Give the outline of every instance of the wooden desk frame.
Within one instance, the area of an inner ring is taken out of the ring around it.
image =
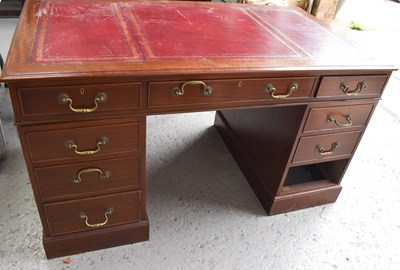
[[[38,1],[29,0],[16,32],[6,64],[2,80],[9,84],[16,122],[27,167],[43,228],[43,245],[49,258],[147,240],[149,236],[149,223],[146,210],[146,115],[217,110],[215,125],[265,210],[270,215],[335,202],[341,190],[340,183],[394,67],[380,64],[367,57],[338,59],[306,56],[278,57],[272,59],[252,59],[247,61],[216,59],[212,62],[201,60],[156,60],[132,62],[90,62],[78,64],[72,62],[44,63],[43,56],[35,51],[35,33],[38,26]],[[321,46],[336,36],[303,11],[269,7],[267,11],[293,13],[296,18],[329,32],[329,36],[320,39]],[[226,6],[208,3],[168,3],[179,8],[222,8],[226,11],[244,7],[240,5]],[[264,7],[255,7],[250,12],[264,12]],[[311,41],[299,38],[305,47]],[[350,51],[355,49],[343,42],[336,46],[348,46]]]

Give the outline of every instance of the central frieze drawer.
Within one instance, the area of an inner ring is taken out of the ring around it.
[[[140,157],[128,157],[124,158],[110,159],[98,161],[74,164],[36,168],[35,173],[40,193],[43,200],[70,199],[80,197],[104,194],[112,192],[123,191],[127,189],[136,189],[140,188]]]
[[[313,89],[316,77],[294,77],[290,78],[281,78],[222,80],[188,81],[156,82],[149,83],[149,107],[202,104],[204,103],[225,102],[234,102],[258,100],[290,99],[309,98]]]
[[[84,85],[70,86],[39,87],[33,88],[19,88],[17,92],[21,109],[21,114],[23,118],[31,119],[55,117],[62,115],[68,116],[73,115],[83,117],[93,114],[110,113],[117,111],[139,109],[141,106],[141,83],[122,83],[120,84]]]
[[[348,157],[353,154],[362,132],[363,131],[355,131],[353,132],[347,132],[324,135],[302,137],[299,142],[293,159],[293,163],[304,162],[309,162],[311,161],[316,162],[334,158],[343,157]]]
[[[348,129],[349,128],[364,128],[366,125],[373,108],[375,104],[360,104],[362,105],[346,106],[329,107],[317,108],[312,108],[309,113],[307,119],[303,132],[305,133],[319,131],[335,130],[335,131]]]
[[[63,234],[90,230],[117,225],[140,221],[141,217],[141,191],[133,191],[111,195],[95,197],[84,199],[53,203],[44,204],[44,209],[51,235],[53,236]]]
[[[34,162],[52,161],[76,161],[80,158],[86,158],[99,157],[113,153],[135,152],[140,150],[140,122],[129,123],[101,126],[96,126],[86,127],[84,123],[79,124],[82,127],[73,127],[69,128],[65,124],[63,129],[38,131],[27,132],[25,136],[28,143],[31,157]]]

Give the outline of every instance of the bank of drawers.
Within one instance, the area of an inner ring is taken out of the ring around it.
[[[52,237],[137,222],[145,218],[143,184],[145,121],[145,117],[109,118],[101,117],[116,114],[130,114],[142,106],[141,83],[122,83],[116,84],[21,88],[17,90],[19,100],[16,118],[22,122],[36,121],[38,124],[23,126],[18,129],[25,144],[25,156],[30,159],[32,179],[37,203],[42,215],[42,220],[46,235]],[[95,120],[99,116],[102,120]],[[47,125],[40,122],[46,121]]]
[[[29,153],[33,166],[33,171],[50,236],[79,232],[140,221],[142,208],[142,167],[143,158],[142,151],[144,128],[142,118],[131,118],[127,119],[88,121],[42,125],[38,125],[27,128],[25,135],[25,139],[29,146]]]
[[[317,107],[321,105],[310,105],[307,114],[301,137],[298,144],[292,163],[317,162],[327,160],[350,157],[354,152],[357,144],[360,139],[362,134],[372,113],[375,103],[370,101],[364,101],[361,103],[343,106],[333,106],[344,102],[333,102],[323,107]]]
[[[372,75],[364,76],[328,76],[322,77],[318,89],[314,89],[317,87],[317,77],[298,77],[276,78],[246,79],[214,80],[171,81],[157,82],[150,82],[148,92],[148,108],[183,106],[231,102],[268,101],[277,100],[298,101],[310,99],[314,94],[316,99],[329,98],[344,99],[367,98],[375,98],[380,96],[383,90],[387,80],[387,75]]]
[[[387,75],[377,76],[332,76],[322,78],[319,88],[316,94],[316,98],[333,97],[340,99],[347,99],[361,100],[357,102],[336,101],[319,105],[309,105],[306,115],[306,120],[292,160],[293,165],[315,163],[337,159],[350,158],[354,152],[376,104],[377,100],[365,98],[372,97],[379,97],[382,92],[387,79]]]

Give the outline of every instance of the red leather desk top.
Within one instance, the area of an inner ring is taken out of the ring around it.
[[[26,9],[23,13],[13,45],[14,49],[11,53],[12,66],[6,69],[4,77],[21,76],[25,77],[50,76],[64,76],[79,73],[95,73],[120,74],[134,71],[138,74],[156,74],[187,72],[191,70],[196,73],[215,71],[224,72],[236,70],[303,69],[314,69],[322,67],[347,67],[351,65],[360,66],[370,62],[371,58],[362,53],[346,41],[336,36],[326,27],[317,23],[307,14],[297,9],[276,7],[188,2],[145,2],[82,0],[28,0]]]
[[[42,3],[33,52],[32,62],[66,62],[113,61],[132,61],[196,59],[237,59],[244,60],[259,58],[295,57],[295,58],[345,55],[349,57],[359,57],[359,53],[342,40],[337,38],[328,31],[295,11],[257,8],[242,5],[229,8],[225,6],[194,5],[186,2],[171,4],[167,2],[157,4],[144,2],[131,3],[115,2],[85,3],[47,0]],[[325,39],[323,45],[318,42],[321,38]]]

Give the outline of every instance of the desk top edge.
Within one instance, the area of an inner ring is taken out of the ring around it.
[[[90,77],[103,76],[132,76],[182,75],[216,73],[220,74],[284,72],[291,71],[319,71],[340,70],[344,71],[352,69],[357,70],[367,70],[392,71],[397,68],[378,61],[364,54],[359,58],[349,58],[335,59],[331,56],[325,57],[314,57],[307,55],[301,55],[301,57],[293,57],[289,56],[260,59],[247,59],[243,62],[239,59],[215,59],[211,60],[206,57],[199,59],[171,59],[167,61],[157,61],[159,60],[136,62],[121,62],[111,61],[78,63],[74,62],[54,63],[47,63],[32,62],[32,51],[34,46],[36,30],[38,26],[39,17],[37,15],[42,2],[38,0],[28,0],[23,11],[13,39],[10,51],[6,61],[6,65],[0,80],[7,81],[47,78]],[[292,12],[313,25],[325,29],[335,37],[340,36],[327,26],[320,23],[310,15],[298,9],[275,7],[261,7],[260,11],[271,10],[284,10]],[[242,9],[244,5],[231,5],[216,3],[196,3],[190,5],[201,7],[221,7],[228,10],[237,7]],[[189,4],[178,2],[159,2],[171,6],[177,5],[184,6]],[[354,49],[353,44],[343,38],[343,44],[348,45],[350,49]],[[94,0],[85,0],[80,2],[102,3],[102,1]],[[125,1],[119,0],[114,2],[120,3]],[[63,0],[73,3],[73,0]],[[156,2],[151,5],[158,5]],[[259,8],[250,6],[252,8]]]

